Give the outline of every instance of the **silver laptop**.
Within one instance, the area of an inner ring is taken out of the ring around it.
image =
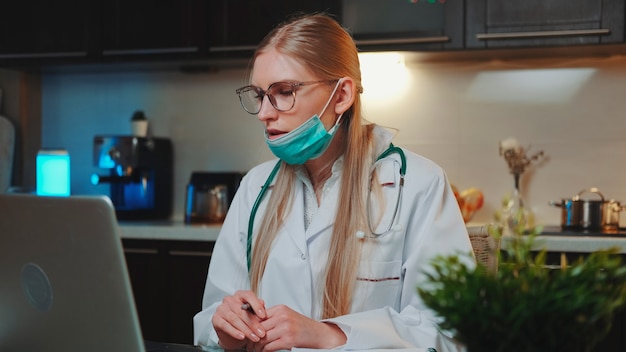
[[[119,229],[112,204],[108,197],[92,196],[48,197],[19,194],[0,194],[0,351],[55,352],[138,352],[163,350],[172,351],[178,346],[155,343],[144,344],[141,333],[123,253]]]

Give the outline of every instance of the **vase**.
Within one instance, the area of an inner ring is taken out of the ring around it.
[[[531,229],[534,225],[534,218],[532,212],[525,205],[520,191],[519,182],[520,174],[515,174],[514,183],[514,188],[510,195],[503,202],[503,208],[501,211],[501,215],[503,230],[503,235],[511,235]]]

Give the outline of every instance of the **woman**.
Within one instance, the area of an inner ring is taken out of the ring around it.
[[[425,307],[416,292],[433,256],[472,251],[457,202],[442,169],[430,161],[406,150],[390,147],[392,134],[383,128],[364,122],[361,115],[361,76],[356,47],[350,35],[332,18],[324,14],[311,14],[292,19],[271,31],[261,43],[254,56],[249,85],[236,90],[245,111],[256,115],[265,128],[266,143],[278,158],[255,167],[245,176],[232,203],[215,246],[203,300],[203,310],[194,317],[195,343],[202,346],[261,352],[295,348],[335,348],[354,349],[432,347],[440,351],[457,350],[457,346],[447,334],[439,330],[433,313]],[[400,172],[406,173],[403,187]]]

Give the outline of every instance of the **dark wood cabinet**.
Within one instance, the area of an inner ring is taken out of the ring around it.
[[[593,348],[592,352],[619,352],[626,351],[626,308],[622,308],[615,312],[614,315],[611,329],[607,336]],[[568,263],[572,263],[589,255],[588,253],[578,253],[568,252],[564,253],[560,252],[546,252],[546,264],[556,267],[559,267],[564,256]],[[626,255],[621,255],[622,263],[626,266]]]
[[[392,0],[342,0],[342,24],[351,31],[359,49],[363,51],[402,50],[428,51],[439,50],[463,49],[464,19],[464,1]]]
[[[110,0],[100,2],[100,20],[99,35],[102,39],[102,52],[103,57],[128,56],[197,54],[206,48],[206,36],[205,15],[211,2],[200,0]]]
[[[165,61],[177,63],[187,60],[224,62],[230,60],[248,59],[265,34],[291,14],[325,11],[336,17],[354,36],[360,51],[407,51],[440,52],[465,50],[472,53],[482,49],[533,48],[625,43],[625,4],[623,0],[580,0],[574,4],[566,0],[545,1],[541,0],[514,1],[510,0],[308,0],[175,0],[24,0],[7,2],[0,13],[0,67],[39,66],[59,64],[146,61]]]
[[[266,1],[244,0],[218,0],[211,2],[211,7],[209,13],[209,34],[210,52],[219,56],[249,57],[264,36],[276,25],[290,15],[305,12],[326,11],[332,15],[339,16],[341,11],[339,0],[270,0]]]
[[[154,341],[188,344],[193,344],[193,316],[201,310],[201,303],[212,250],[214,242],[184,241],[123,239],[124,250],[129,274],[144,339]]]
[[[55,1],[37,0],[5,1],[0,12],[0,60],[23,60],[71,58],[84,58],[92,48],[92,38],[90,33],[94,8],[92,2],[81,0],[61,0]]]
[[[625,9],[623,0],[582,0],[574,2],[566,0],[547,1],[543,0],[509,1],[493,0],[473,0],[467,2],[467,18],[466,47],[471,49],[486,48],[535,47],[595,44],[620,43],[624,42],[624,21]]]

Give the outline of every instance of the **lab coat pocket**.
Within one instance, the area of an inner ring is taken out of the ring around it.
[[[402,266],[400,261],[377,262],[375,261],[361,261],[358,273],[355,294],[355,309],[362,310],[374,309],[392,305],[393,308],[397,307],[400,296]]]

